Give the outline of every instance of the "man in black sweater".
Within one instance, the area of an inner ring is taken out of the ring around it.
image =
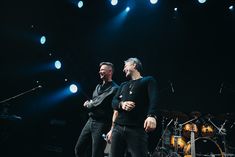
[[[113,97],[117,91],[118,87],[118,86],[113,80],[112,82],[113,68],[113,64],[109,62],[103,62],[101,63],[100,64],[100,71],[99,69],[100,78],[102,81],[101,83],[97,85],[93,93],[92,99],[84,102],[83,106],[88,109],[89,113],[89,118],[82,131],[79,137],[75,147],[75,153],[76,157],[83,157],[85,156],[86,148],[89,148],[89,144],[91,143],[92,151],[92,157],[104,157],[104,150],[106,142],[105,141],[102,136],[102,134],[107,133],[111,127],[113,110],[111,105]]]
[[[144,77],[141,75],[142,69],[142,65],[138,58],[130,58],[125,61],[125,65],[123,70],[128,78],[132,80],[122,83],[113,99],[112,103],[113,109],[118,111],[118,114],[115,120],[115,124],[112,133],[111,153],[111,157],[123,157],[126,151],[129,152],[132,157],[146,157],[148,154],[148,137],[147,132],[153,131],[156,127],[157,123],[157,87],[156,82],[154,78],[150,76]]]

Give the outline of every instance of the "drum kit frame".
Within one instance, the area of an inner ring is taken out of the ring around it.
[[[177,112],[181,114],[172,114],[169,119],[170,112],[167,116],[162,116],[162,124],[161,122],[162,127],[161,136],[154,151],[151,156],[154,157],[182,157],[180,156],[189,157],[194,157],[198,156],[207,157],[214,157],[218,156],[225,157],[235,157],[235,154],[228,152],[228,145],[226,141],[227,129],[225,126],[228,121],[227,119],[224,119],[222,123],[220,121],[220,126],[213,121],[211,115],[201,116],[198,111],[197,114],[193,113],[193,116],[189,119],[182,121],[182,114],[184,118],[185,117],[183,113]],[[168,136],[170,131],[170,137]],[[220,143],[218,142],[220,139]]]

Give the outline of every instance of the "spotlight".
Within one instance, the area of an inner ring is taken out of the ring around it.
[[[150,0],[151,5],[152,4],[155,4],[159,1],[157,0]]]
[[[75,84],[71,84],[69,88],[71,93],[76,93],[78,89],[76,85]]]
[[[125,11],[128,12],[130,11],[130,7],[128,7],[130,6],[126,7]]]
[[[114,6],[117,5],[118,1],[119,0],[111,0],[111,4]]]
[[[58,59],[57,61],[55,61],[54,65],[56,69],[60,69],[61,67],[61,63]]]
[[[198,0],[199,4],[200,2],[201,4],[206,2],[206,0]]]
[[[43,36],[40,38],[40,42],[42,45],[45,44],[46,40],[46,38],[47,37]]]
[[[82,8],[83,6],[83,1],[79,1],[78,4],[78,8]]]
[[[178,9],[179,8],[174,8],[174,11],[177,11]]]
[[[233,10],[234,8],[232,4],[229,8],[229,10]]]

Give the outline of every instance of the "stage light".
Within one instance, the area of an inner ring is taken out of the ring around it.
[[[179,8],[174,8],[174,11],[177,11],[178,9]]]
[[[130,6],[126,7],[125,11],[128,12],[130,11],[130,7],[128,7]]]
[[[46,37],[44,36],[43,35],[40,39],[40,43],[43,44],[45,44],[46,40]]]
[[[111,0],[111,4],[114,6],[117,5],[118,1],[119,0]]]
[[[75,84],[71,84],[69,88],[71,93],[76,93],[78,89],[76,85]]]
[[[82,8],[83,6],[83,1],[79,1],[78,4],[78,8]]]
[[[151,4],[156,4],[158,1],[159,0],[150,0]]]
[[[61,63],[58,59],[57,61],[55,61],[54,65],[56,69],[60,69],[61,67]]]
[[[205,3],[207,1],[205,0],[198,0],[199,3]]]
[[[234,8],[232,4],[229,8],[229,10],[233,10]]]

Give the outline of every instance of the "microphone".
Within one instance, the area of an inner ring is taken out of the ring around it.
[[[231,130],[234,126],[235,124],[235,123],[234,121],[230,127]]]
[[[170,82],[171,90],[173,94],[174,92],[174,90],[172,82]]]
[[[106,134],[102,134],[103,139],[106,141],[108,140]]]
[[[224,83],[221,83],[220,90],[219,91],[220,95],[222,92],[222,88],[223,90]]]

